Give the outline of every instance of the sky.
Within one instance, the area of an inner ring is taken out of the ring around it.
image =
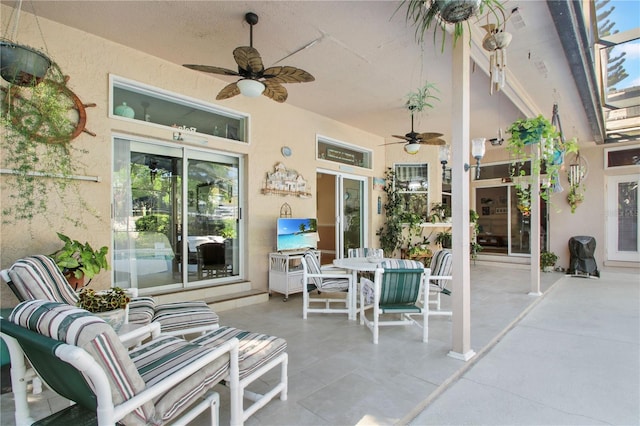
[[[612,28],[617,29],[621,32],[634,28],[640,27],[640,0],[611,0],[604,9],[608,9],[612,6],[616,7],[613,12],[608,19],[617,24]],[[616,56],[622,51],[626,52],[626,59],[623,65],[630,76],[615,85],[618,88],[627,88],[635,86],[640,86],[640,40],[636,40],[626,43],[613,49],[612,53]]]

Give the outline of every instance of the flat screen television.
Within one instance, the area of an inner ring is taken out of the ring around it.
[[[277,223],[277,251],[287,251],[311,249],[317,249],[318,240],[317,221],[315,218],[278,218]]]

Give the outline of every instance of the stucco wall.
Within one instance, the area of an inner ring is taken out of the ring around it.
[[[245,155],[247,200],[243,214],[247,221],[247,278],[255,289],[267,289],[267,253],[274,249],[276,220],[283,202],[290,203],[294,216],[314,216],[316,209],[316,168],[346,171],[367,176],[382,176],[385,164],[383,138],[286,104],[279,104],[264,97],[250,99],[240,96],[221,102],[214,101],[216,93],[229,82],[199,73],[95,36],[40,18],[39,22],[47,41],[48,53],[71,78],[68,85],[85,103],[94,102],[97,107],[88,109],[87,128],[96,133],[96,137],[83,134],[73,141],[73,146],[88,151],[81,159],[87,167],[77,173],[100,177],[100,183],[79,182],[81,194],[101,215],[98,219],[85,215],[86,230],[65,224],[57,215],[59,206],[51,205],[49,221],[35,220],[30,231],[24,222],[15,226],[1,225],[0,264],[4,269],[23,256],[36,253],[51,253],[60,246],[55,232],[59,231],[82,241],[89,241],[93,246],[111,245],[110,213],[111,197],[112,137],[114,133],[142,136],[171,142],[171,131],[108,117],[109,107],[108,76],[112,74],[248,114],[251,120],[250,145],[209,139],[207,148]],[[370,171],[315,160],[315,142],[317,134],[373,150],[375,169]],[[278,162],[283,162],[287,168],[296,169],[308,182],[313,196],[308,199],[262,195],[260,191],[266,174]],[[22,11],[17,42],[37,48],[43,48],[41,37],[32,15]],[[102,271],[91,285],[102,289],[110,285],[110,274]],[[378,228],[381,217],[374,213],[376,196],[371,196],[371,230]],[[5,188],[6,176],[2,176],[2,204],[9,203],[9,191]],[[11,9],[2,5],[2,27],[5,28]],[[287,159],[282,156],[280,150],[284,144],[292,148],[293,155]],[[368,238],[378,244],[373,231]],[[304,91],[304,84],[290,90]]]

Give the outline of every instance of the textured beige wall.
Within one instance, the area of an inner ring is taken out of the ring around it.
[[[51,223],[34,220],[30,235],[26,224],[1,227],[0,266],[6,268],[22,256],[37,253],[52,253],[59,245],[55,231],[60,231],[76,239],[89,241],[94,246],[111,245],[110,214],[112,152],[112,133],[142,136],[171,142],[171,131],[108,117],[109,99],[108,75],[112,74],[200,100],[215,103],[215,94],[228,83],[91,35],[44,19],[38,18],[47,41],[48,53],[71,78],[68,85],[85,103],[94,102],[98,107],[88,109],[87,128],[96,133],[97,138],[83,134],[73,141],[73,145],[88,152],[80,159],[87,167],[77,173],[101,177],[99,183],[80,182],[81,195],[101,214],[98,220],[85,215],[86,230],[63,224],[58,215],[60,208],[55,205],[50,206]],[[283,202],[290,203],[294,216],[315,216],[316,167],[369,176],[383,176],[384,166],[383,138],[286,104],[278,104],[264,97],[249,99],[239,96],[219,103],[223,107],[251,115],[250,145],[209,139],[208,148],[245,155],[247,199],[243,213],[247,226],[247,278],[255,289],[267,289],[267,253],[274,249],[276,220]],[[315,139],[317,134],[374,150],[375,170],[368,171],[315,161]],[[278,161],[299,172],[307,181],[314,196],[308,199],[261,195],[260,190],[266,175]],[[42,39],[32,16],[22,11],[17,42],[42,49]],[[94,280],[96,289],[110,286],[110,274],[103,272]],[[379,227],[380,216],[375,214],[376,193],[371,193],[372,230]],[[284,144],[292,148],[293,155],[285,159],[279,151]],[[12,9],[2,6],[2,29]],[[2,203],[8,203],[9,191],[2,189]],[[304,92],[304,84],[291,89]],[[369,240],[378,242],[373,230]],[[2,185],[7,177],[0,177]]]

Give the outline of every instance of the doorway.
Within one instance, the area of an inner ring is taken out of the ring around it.
[[[366,182],[366,177],[348,175],[330,171],[317,171],[317,212],[319,240],[318,247],[322,254],[322,263],[331,263],[334,259],[346,257],[347,250],[351,248],[364,247],[367,242],[366,234],[367,202],[368,196]]]
[[[609,209],[607,213],[607,256],[609,260],[630,261],[640,261],[640,229],[638,225],[638,212],[640,204],[640,197],[638,197],[638,186],[640,182],[640,174],[613,176],[608,177],[607,194],[607,205]]]

